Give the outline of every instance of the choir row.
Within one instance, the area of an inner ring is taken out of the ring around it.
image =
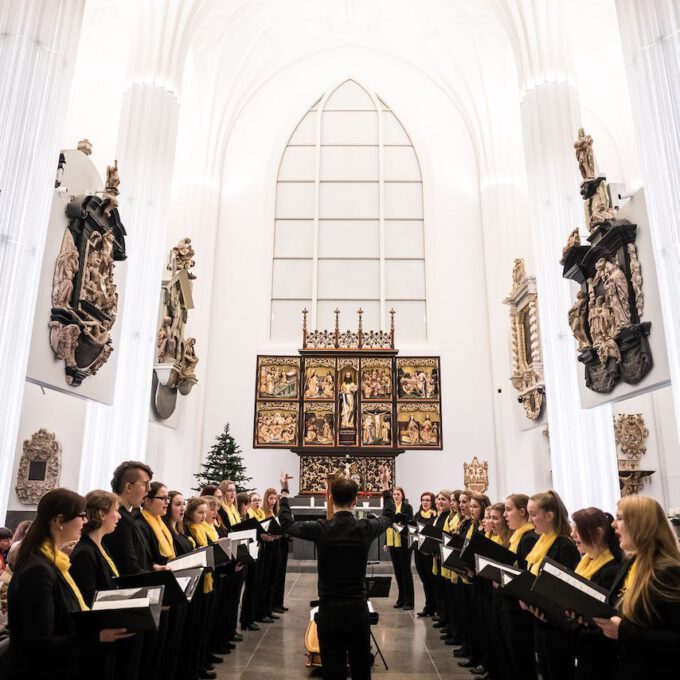
[[[460,666],[470,668],[476,676],[498,680],[536,680],[539,671],[543,680],[612,680],[675,677],[680,645],[680,553],[676,536],[660,505],[650,497],[634,496],[621,499],[616,518],[593,506],[573,513],[571,520],[558,494],[551,491],[530,496],[514,493],[502,503],[492,504],[486,495],[465,491],[440,490],[439,495],[423,492],[419,510],[414,514],[400,487],[393,492],[397,513],[419,524],[441,528],[444,539],[459,536],[467,543],[478,532],[517,555],[515,566],[537,576],[548,558],[601,588],[607,603],[617,610],[614,617],[585,620],[568,610],[550,614],[511,595],[512,588],[481,576],[459,562],[454,570],[443,565],[440,551],[427,551],[422,543],[412,543],[397,531],[389,529],[386,548],[390,551],[399,593],[395,607],[412,608],[414,597],[409,554],[413,553],[426,602],[418,617],[432,617],[444,643],[451,646]]]
[[[110,492],[95,489],[84,497],[64,488],[45,493],[38,506],[37,515],[11,559],[12,573],[7,596],[9,645],[0,658],[0,678],[62,680],[98,677],[108,680],[193,680],[217,677],[213,667],[243,639],[243,633],[259,630],[258,622],[273,623],[284,611],[284,588],[289,538],[259,532],[257,560],[227,560],[212,570],[204,570],[192,598],[162,608],[158,629],[134,634],[118,627],[92,631],[76,625],[73,613],[88,611],[98,591],[115,590],[119,581],[132,575],[169,570],[168,563],[205,546],[216,545],[236,525],[251,517],[261,521],[278,514],[278,491],[269,488],[263,495],[236,492],[235,484],[228,480],[202,488],[201,495],[187,499],[152,478],[152,470],[143,463],[127,461],[115,469]]]

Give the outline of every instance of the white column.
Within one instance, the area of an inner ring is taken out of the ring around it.
[[[87,408],[79,483],[81,493],[96,487],[107,488],[113,469],[124,459],[144,460],[146,456],[152,374],[162,271],[167,249],[167,227],[171,193],[179,111],[179,92],[186,45],[185,32],[192,4],[174,0],[168,3],[141,0],[133,6],[136,48],[132,54],[129,85],[124,95],[117,147],[117,156],[121,180],[119,212],[127,231],[128,268],[125,299],[120,302],[121,341],[115,351],[119,352],[114,403],[110,406],[90,402]]]
[[[16,440],[21,410],[35,304],[61,138],[84,9],[84,0],[1,0],[0,5],[0,380],[3,398],[0,418],[0,519],[5,516],[11,480]]]
[[[572,294],[569,283],[563,279],[559,259],[568,234],[576,226],[583,226],[583,209],[579,191],[580,180],[572,146],[580,123],[579,95],[570,81],[570,60],[565,46],[568,42],[566,16],[567,3],[551,0],[536,4],[528,0],[514,0],[509,3],[521,87],[523,91],[520,108],[522,122],[532,224],[547,402],[553,485],[563,498],[570,513],[591,504],[609,511],[614,509],[619,493],[611,406],[606,406],[585,410],[580,407],[578,381],[584,379],[568,323]]]
[[[675,421],[680,438],[680,304],[678,300],[680,287],[680,141],[680,0],[617,0],[616,5],[621,39],[628,80],[634,123],[649,216],[666,337],[675,411]]]

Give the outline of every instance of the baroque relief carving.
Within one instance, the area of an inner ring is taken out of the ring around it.
[[[523,406],[527,417],[534,420],[540,416],[544,399],[544,381],[538,315],[537,294],[535,277],[527,277],[523,258],[514,260],[512,278],[513,284],[510,294],[503,300],[510,308],[513,373],[511,377],[512,386],[519,392],[518,399]]]
[[[56,261],[53,279],[51,316],[49,325],[51,346],[56,358],[65,362],[66,383],[75,387],[79,386],[85,378],[96,373],[106,362],[112,351],[111,330],[116,320],[118,308],[118,293],[114,278],[115,262],[125,260],[125,231],[116,208],[119,180],[116,163],[115,167],[109,166],[109,176],[103,197],[83,195],[72,198],[65,211],[70,221],[64,234],[60,251]]]
[[[56,435],[43,428],[31,435],[31,439],[23,441],[23,452],[19,464],[16,485],[17,496],[22,503],[28,505],[37,505],[41,497],[47,492],[58,487],[61,464],[61,445],[56,439]]]
[[[374,457],[366,458],[350,456],[309,456],[301,455],[300,460],[300,494],[325,494],[324,483],[329,476],[351,478],[358,484],[360,493],[365,493],[376,496],[381,494],[381,486],[379,476],[379,469],[381,465],[387,466],[390,471],[392,480],[395,485],[395,457]]]
[[[157,332],[156,351],[157,362],[154,366],[154,384],[152,404],[156,416],[165,420],[174,412],[178,393],[187,396],[198,381],[195,372],[198,361],[195,350],[196,339],[192,337],[185,337],[185,327],[188,320],[188,311],[193,308],[192,285],[195,276],[188,270],[196,264],[193,258],[195,253],[190,244],[190,239],[184,238],[171,251],[167,268],[168,273],[162,284],[161,306],[159,327]]]
[[[641,269],[635,245],[637,226],[626,220],[616,220],[605,176],[595,176],[595,162],[592,150],[592,138],[579,129],[578,139],[574,145],[583,179],[580,192],[585,201],[586,223],[590,230],[589,245],[581,245],[577,230],[572,231],[562,254],[563,276],[581,284],[569,313],[569,324],[577,344],[579,359],[585,366],[586,387],[596,392],[609,394],[620,380],[630,384],[639,383],[651,370],[653,363],[648,339],[651,323],[641,321],[644,305]]]
[[[485,493],[488,487],[489,482],[488,475],[488,461],[481,463],[475,455],[470,463],[464,462],[464,487],[478,493]]]
[[[646,440],[649,434],[642,414],[637,414],[617,414],[614,418],[614,432],[617,446],[625,458],[618,458],[619,481],[622,496],[638,494],[654,472],[650,470],[641,470],[641,457],[646,453]]]

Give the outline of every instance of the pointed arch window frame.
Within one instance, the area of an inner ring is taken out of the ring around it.
[[[377,144],[342,144],[337,146],[377,146],[378,158],[378,258],[346,257],[338,256],[337,260],[377,259],[379,268],[379,329],[387,330],[388,300],[409,302],[416,301],[423,303],[424,315],[423,321],[424,341],[428,336],[424,199],[422,167],[414,145],[402,122],[390,107],[370,88],[355,77],[346,77],[330,88],[309,107],[291,134],[282,152],[277,173],[277,188],[280,183],[294,180],[281,180],[281,172],[287,150],[291,147],[314,146],[313,208],[312,229],[312,258],[301,258],[273,257],[274,263],[278,259],[311,259],[311,296],[303,298],[277,297],[275,293],[274,271],[272,269],[271,296],[271,310],[269,324],[269,337],[272,338],[273,303],[278,300],[309,300],[309,328],[317,328],[319,293],[319,260],[328,258],[320,258],[319,253],[321,212],[321,188],[323,183],[336,181],[321,179],[322,160],[321,153],[324,146],[336,146],[322,143],[324,113],[331,111],[358,111],[373,112],[377,117]],[[385,146],[411,148],[417,165],[418,180],[399,180],[420,185],[421,208],[419,217],[407,216],[398,219],[418,221],[422,223],[422,257],[386,257],[386,226],[384,189],[386,183],[398,181],[385,179]],[[396,260],[422,260],[423,266],[422,298],[405,298],[387,297],[387,283],[386,276],[387,262]],[[373,109],[326,109],[327,104],[346,83],[351,83],[359,87],[373,103]],[[384,113],[390,113],[397,122],[408,142],[403,144],[385,143],[385,126]],[[315,113],[314,144],[303,144],[292,141],[310,113]],[[275,208],[274,224],[275,228],[274,245],[277,237],[276,225],[280,218]],[[376,180],[336,180],[341,181],[374,183]]]

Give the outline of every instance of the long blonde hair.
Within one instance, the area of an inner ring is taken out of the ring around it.
[[[264,512],[266,517],[274,516],[278,516],[279,508],[279,500],[277,491],[273,488],[268,488],[265,492],[262,499],[261,507]],[[272,509],[269,504],[269,499],[270,495],[275,495],[277,499],[275,504]]]
[[[496,534],[501,537],[502,545],[506,548],[508,546],[511,534],[513,533],[510,529],[504,516],[505,507],[505,503],[497,503],[490,506],[490,510],[499,514],[501,518],[501,530]],[[495,528],[493,533],[496,533]]]
[[[221,492],[223,497],[221,502],[226,505],[230,505],[227,500],[226,496],[228,487],[233,484],[235,487],[235,483],[231,480],[223,480],[219,483],[218,487]],[[236,499],[234,502],[234,506],[236,506]]]
[[[565,506],[559,495],[553,490],[549,490],[531,496],[530,500],[536,502],[544,512],[552,512],[554,517],[554,530],[557,535],[570,537],[571,533],[571,527],[569,521],[569,515]]]
[[[661,580],[662,573],[670,568],[680,570],[680,551],[677,540],[663,509],[657,501],[648,497],[636,495],[622,498],[619,503],[619,509],[628,532],[635,547],[635,577],[632,584],[626,590],[620,602],[620,608],[625,618],[638,625],[651,625],[660,618],[653,604],[654,598],[672,602],[680,602],[680,585],[677,578],[670,580],[667,575]]]

